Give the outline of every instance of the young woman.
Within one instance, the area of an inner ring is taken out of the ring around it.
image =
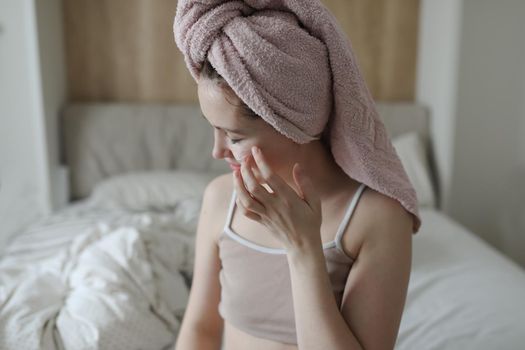
[[[230,163],[232,173],[221,176],[211,182],[205,191],[196,239],[194,274],[189,301],[176,344],[176,350],[218,349],[230,350],[251,349],[271,350],[310,349],[392,349],[395,343],[404,307],[411,266],[411,240],[420,223],[417,212],[407,210],[400,197],[385,194],[366,185],[376,183],[365,176],[366,183],[350,176],[355,170],[342,168],[333,157],[338,146],[334,136],[319,137],[313,132],[308,142],[296,142],[260,109],[257,113],[252,106],[260,106],[247,95],[240,96],[242,84],[231,76],[226,80],[216,67],[228,74],[226,53],[221,63],[216,55],[221,52],[214,44],[213,30],[206,31],[196,47],[208,41],[213,54],[197,50],[182,33],[203,32],[211,23],[226,22],[225,18],[251,13],[242,1],[212,1],[208,3],[179,0],[175,36],[198,86],[198,96],[202,113],[214,130],[213,157]],[[189,21],[203,25],[199,30],[183,28]],[[282,0],[300,13],[298,2]],[[391,166],[398,166],[396,156],[388,154]],[[246,47],[254,47],[251,40],[249,45],[234,50],[246,53]],[[230,11],[233,5],[241,7],[241,12]],[[264,12],[264,20],[272,20],[271,14]],[[202,53],[196,65],[193,60],[198,52]],[[260,59],[255,66],[264,66],[264,57]],[[312,5],[318,6],[318,1],[303,1]],[[257,18],[257,29],[265,28]],[[382,175],[381,168],[372,170]]]

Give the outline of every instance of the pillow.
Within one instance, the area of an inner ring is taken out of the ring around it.
[[[436,203],[435,194],[433,190],[428,159],[425,145],[420,135],[416,132],[409,132],[400,135],[393,138],[392,143],[416,192],[418,199],[419,207],[436,208]]]
[[[190,202],[194,199],[201,199],[207,184],[220,174],[213,172],[200,172],[184,170],[166,170],[164,171],[153,171],[126,173],[108,178],[102,181],[95,186],[90,199],[93,204],[99,207],[110,209],[120,208],[138,211],[149,211],[153,210],[166,211],[172,210],[178,205]]]

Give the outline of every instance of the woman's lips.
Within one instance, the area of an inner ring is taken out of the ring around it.
[[[240,165],[236,165],[236,164],[229,163],[229,165],[232,170],[236,170],[240,169]]]

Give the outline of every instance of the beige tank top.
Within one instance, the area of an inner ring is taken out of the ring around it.
[[[222,265],[220,272],[221,298],[219,305],[219,313],[226,320],[239,329],[254,336],[284,343],[297,344],[290,274],[285,249],[273,248],[261,246],[242,237],[233,231],[230,226],[235,206],[235,189],[232,195],[225,227],[219,238],[219,253]],[[348,205],[343,219],[340,224],[334,240],[323,244],[323,248],[327,269],[338,307],[340,308],[345,285],[350,270],[354,260],[344,252],[341,245],[342,236],[363,190],[366,186],[362,183]]]

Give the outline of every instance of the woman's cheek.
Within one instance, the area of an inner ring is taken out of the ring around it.
[[[244,157],[245,157],[251,154],[251,152],[250,148],[246,149],[245,147],[239,147],[239,149],[235,150],[236,149],[232,149],[232,152],[236,160],[240,163],[243,161]]]
[[[243,161],[244,157],[253,155],[252,154],[251,149],[254,145],[260,147],[258,142],[254,140],[250,139],[245,139],[236,144],[231,144],[230,149],[235,158],[239,163]]]

